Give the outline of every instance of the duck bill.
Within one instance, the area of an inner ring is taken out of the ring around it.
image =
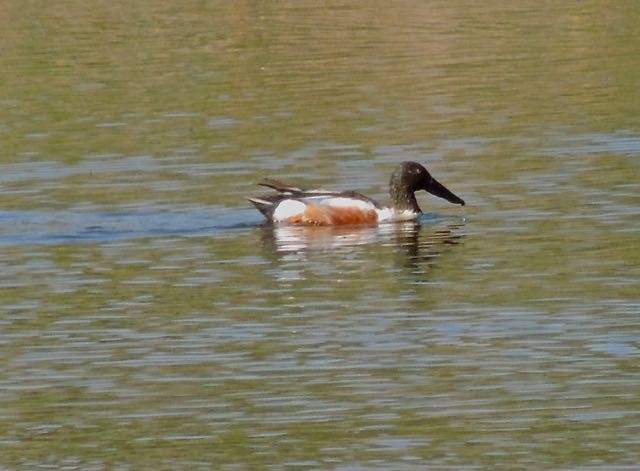
[[[431,180],[424,189],[435,196],[442,198],[452,203],[461,205],[465,205],[464,201],[453,193],[443,185],[434,178],[431,178]]]

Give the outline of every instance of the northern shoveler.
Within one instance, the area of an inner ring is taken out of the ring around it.
[[[276,193],[264,196],[249,198],[249,200],[270,222],[299,225],[324,225],[373,224],[385,222],[404,221],[417,219],[422,213],[414,194],[417,190],[423,190],[455,204],[463,205],[466,203],[440,183],[419,163],[408,161],[401,163],[392,174],[389,184],[391,207],[384,207],[374,200],[355,191],[335,191],[320,189],[304,189],[287,185],[277,180],[267,179],[258,184],[274,189]]]

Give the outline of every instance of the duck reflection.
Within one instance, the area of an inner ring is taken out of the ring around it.
[[[398,253],[400,255],[399,260],[403,266],[411,271],[419,272],[423,271],[424,265],[431,265],[447,246],[460,244],[464,236],[462,229],[464,224],[464,220],[441,225],[429,225],[425,228],[417,222],[413,230],[404,230],[396,233],[393,240]]]
[[[400,256],[402,265],[408,268],[415,268],[439,255],[446,246],[458,244],[463,239],[462,228],[465,220],[440,221],[424,224],[419,221],[411,221],[373,226],[314,226],[268,225],[262,226],[262,241],[266,250],[277,255],[303,259],[312,252],[336,252],[370,244],[378,244],[395,249]]]

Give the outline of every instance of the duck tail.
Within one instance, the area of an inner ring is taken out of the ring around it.
[[[264,198],[252,197],[247,199],[264,215],[267,220],[271,220],[275,207],[274,202]]]

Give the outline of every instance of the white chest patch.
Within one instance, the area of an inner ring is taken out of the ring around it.
[[[403,211],[396,211],[390,208],[385,208],[377,210],[378,218],[378,222],[395,222],[408,221],[417,219],[420,215],[419,213],[415,213],[407,210]]]

